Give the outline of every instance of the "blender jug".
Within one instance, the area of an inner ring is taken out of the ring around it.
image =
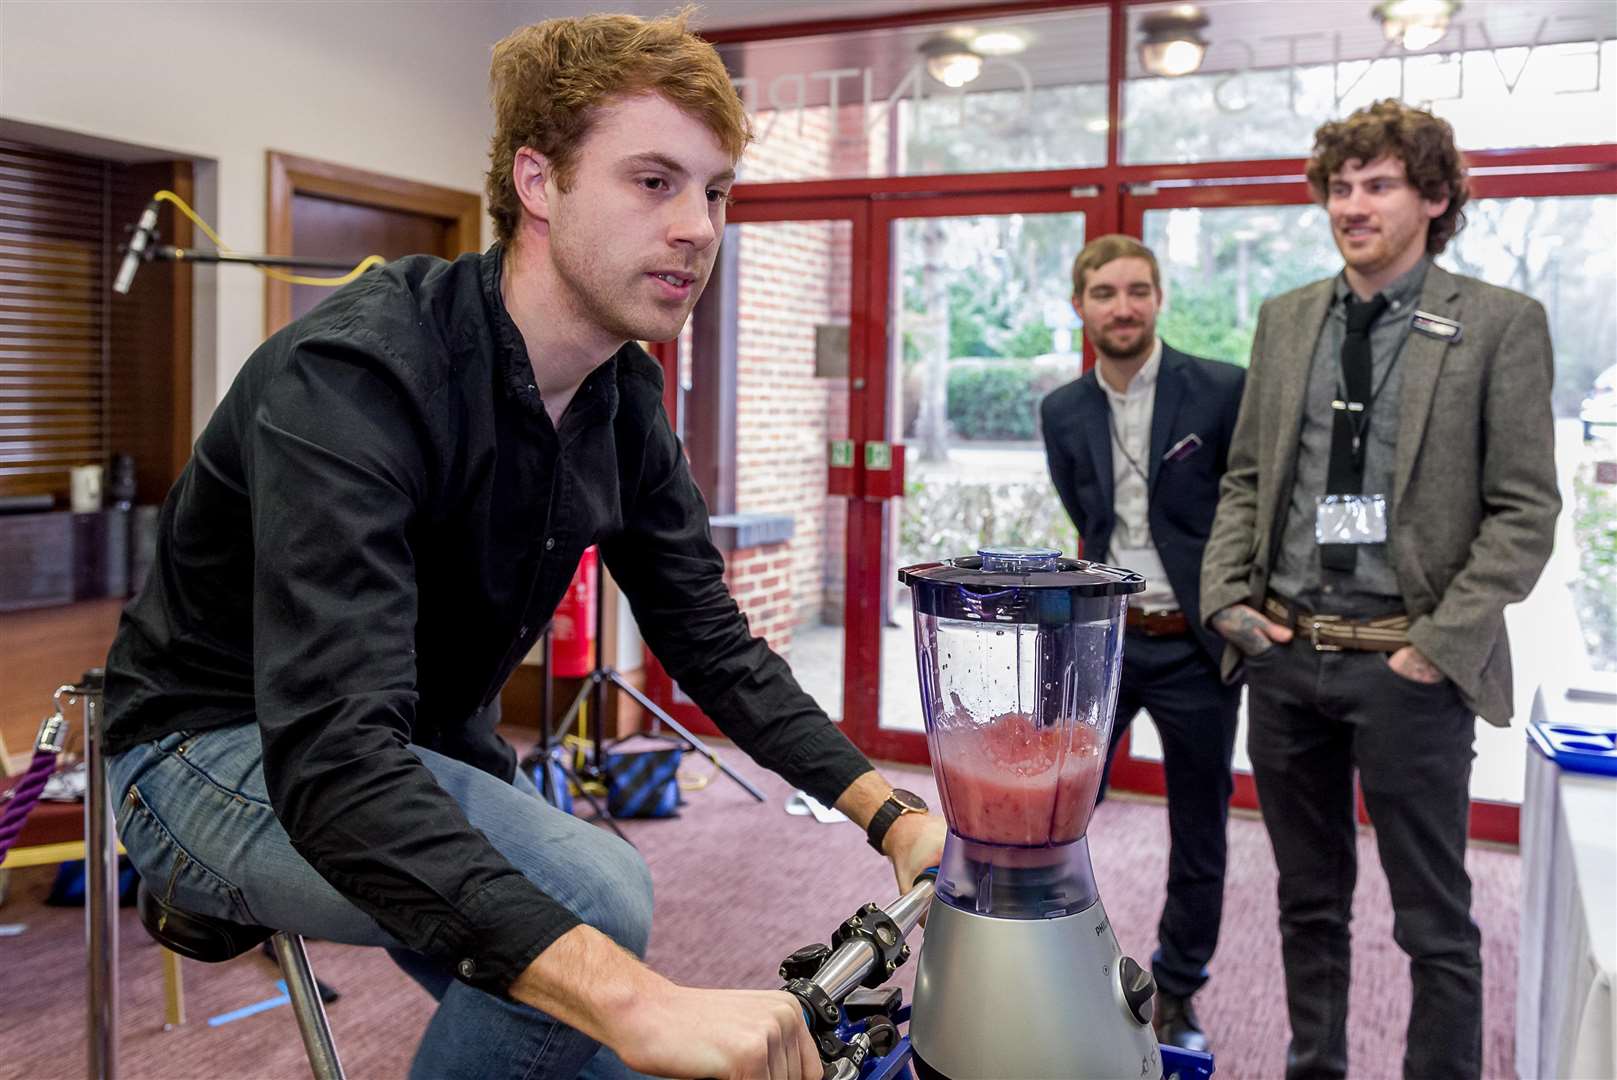
[[[1096,890],[1086,836],[1109,744],[1121,663],[1127,596],[1146,587],[1140,574],[1073,559],[1040,548],[984,548],[975,556],[907,567],[898,576],[912,590],[920,688],[930,752],[948,831],[920,961],[910,1029],[919,1077],[951,1079],[1161,1077],[1161,1061],[1149,1024],[1153,984],[1148,973],[1121,952]]]
[[[1117,690],[1126,597],[1145,585],[1138,574],[1062,558],[1052,549],[990,547],[977,556],[900,570],[900,579],[913,589],[921,693],[928,741],[945,816],[955,837],[939,876],[939,898],[981,913],[1013,917],[1044,917],[1093,902],[1086,851],[1070,868],[1062,850],[1085,836],[1104,766]]]

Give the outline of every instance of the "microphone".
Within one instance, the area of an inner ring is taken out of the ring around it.
[[[113,285],[114,292],[127,295],[145,251],[157,225],[158,203],[154,198],[147,205],[138,222],[128,245],[127,250]]]

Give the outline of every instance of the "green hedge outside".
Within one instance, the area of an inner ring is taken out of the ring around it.
[[[1027,441],[1039,438],[1038,406],[1044,396],[1073,377],[1071,373],[1056,368],[1040,367],[1025,361],[1002,361],[975,366],[953,365],[947,377],[947,415],[954,437],[962,440]]]

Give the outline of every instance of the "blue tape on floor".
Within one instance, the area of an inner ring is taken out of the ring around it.
[[[280,992],[279,996],[229,1012],[209,1018],[208,1025],[214,1027],[251,1016],[285,1004],[289,1004],[290,999],[284,980],[277,980],[276,984]]]

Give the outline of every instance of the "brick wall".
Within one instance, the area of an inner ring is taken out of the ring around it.
[[[828,518],[825,478],[830,390],[827,380],[815,376],[815,327],[835,320],[831,285],[835,231],[847,229],[824,221],[748,225],[741,232],[737,392],[737,511],[791,514],[795,534],[778,556],[788,596],[787,613],[793,622],[818,623],[822,615]],[[783,179],[824,176],[831,155],[828,119],[822,110],[803,113],[801,131],[795,122],[780,122],[765,143],[749,150],[749,168]]]
[[[774,651],[789,657],[792,633],[797,617],[792,587],[793,552],[786,543],[731,551],[727,563],[725,580],[742,611],[748,618],[753,634],[765,639]]]
[[[851,289],[851,225],[821,221],[746,225],[741,232],[737,388],[737,511],[791,514],[795,533],[783,552],[792,618],[799,624],[842,624],[847,505],[825,495],[827,441],[848,436],[847,379],[815,376],[815,327],[848,324]],[[800,131],[794,119],[777,124],[767,141],[749,150],[747,171],[777,179],[814,178],[858,172],[868,151],[857,116],[843,116],[843,135],[832,141],[826,109],[803,111]]]

